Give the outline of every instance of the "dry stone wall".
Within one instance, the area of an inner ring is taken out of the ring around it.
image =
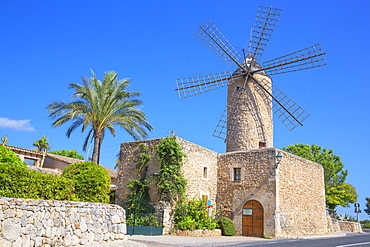
[[[363,232],[362,229],[361,224],[357,222],[353,222],[337,220],[333,220],[333,224],[337,224],[339,227],[340,231],[350,232],[359,233]]]
[[[50,201],[31,199],[19,199],[0,197],[0,246],[5,247],[37,247],[41,246],[45,247],[58,246],[76,246],[106,243],[118,240],[126,240],[126,236],[125,211],[120,206],[114,205],[96,203],[61,201]]]

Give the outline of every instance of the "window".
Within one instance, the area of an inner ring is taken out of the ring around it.
[[[208,178],[208,171],[207,167],[203,167],[203,178],[206,179]]]
[[[238,182],[242,181],[241,180],[241,168],[233,168],[233,181]]]
[[[24,158],[24,162],[28,164],[26,165],[35,166],[36,162],[36,160],[27,158]]]
[[[266,142],[259,142],[259,149],[261,149],[265,147],[266,147]]]

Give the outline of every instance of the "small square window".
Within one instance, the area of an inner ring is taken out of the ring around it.
[[[259,149],[265,148],[266,146],[266,142],[259,142]]]
[[[233,168],[233,181],[238,182],[242,181],[241,180],[241,168]]]
[[[208,168],[207,167],[203,167],[203,178],[206,179],[208,178]]]

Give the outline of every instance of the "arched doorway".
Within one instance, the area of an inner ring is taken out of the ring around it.
[[[252,200],[247,202],[246,202],[244,206],[243,205],[242,220],[242,235],[244,236],[263,237],[264,235],[264,211],[262,206],[258,201]]]

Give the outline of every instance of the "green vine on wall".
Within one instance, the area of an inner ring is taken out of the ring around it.
[[[183,158],[187,156],[181,152],[182,148],[177,142],[175,137],[167,137],[160,141],[156,148],[156,152],[157,158],[160,163],[160,167],[158,173],[154,178],[156,180],[156,184],[158,188],[159,199],[163,201],[167,201],[171,203],[185,199],[186,184],[186,180],[183,175],[181,169],[183,165]]]
[[[186,180],[183,175],[181,169],[183,165],[183,158],[186,157],[181,151],[182,149],[174,137],[167,137],[159,142],[159,144],[152,148],[142,143],[138,146],[135,164],[138,172],[137,179],[130,179],[130,183],[127,185],[130,191],[127,201],[122,205],[127,211],[127,225],[158,225],[159,223],[155,218],[155,208],[149,203],[151,200],[149,190],[149,183],[154,180],[158,189],[158,199],[161,201],[166,201],[172,203],[180,202],[185,198],[186,184]],[[153,156],[157,158],[160,164],[158,172],[153,175],[148,176],[148,169],[149,163]]]
[[[138,179],[130,179],[130,183],[128,185],[129,190],[130,188],[130,193],[128,197],[128,201],[123,205],[127,211],[127,225],[149,225],[156,226],[160,223],[156,219],[155,214],[155,210],[153,206],[149,203],[150,199],[149,189],[150,177],[147,177],[149,161],[150,161],[152,151],[148,147],[141,143],[136,150],[140,153],[137,156],[136,164],[135,164],[138,171]]]

